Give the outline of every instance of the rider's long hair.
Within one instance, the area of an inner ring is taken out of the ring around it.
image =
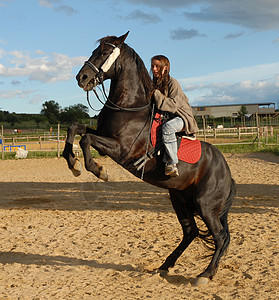
[[[164,95],[167,95],[168,89],[168,85],[170,78],[169,71],[170,73],[170,64],[169,60],[166,56],[162,55],[156,55],[151,58],[151,65],[154,59],[160,62],[160,73],[158,77],[153,77],[153,89],[157,89],[161,91]],[[164,67],[166,67],[166,70],[163,74]]]

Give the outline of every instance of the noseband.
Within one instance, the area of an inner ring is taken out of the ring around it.
[[[111,43],[104,43],[111,46],[114,48],[114,49],[99,69],[90,61],[85,61],[84,65],[90,67],[96,74],[96,75],[94,79],[97,84],[101,84],[103,81],[103,73],[107,72],[111,67],[112,65],[116,60],[120,54],[120,48]]]
[[[120,110],[134,112],[143,110],[149,107],[150,106],[150,102],[146,105],[141,107],[129,108],[127,108],[121,107],[116,104],[110,100],[106,94],[103,82],[103,74],[109,70],[120,54],[120,48],[111,43],[104,43],[111,46],[114,48],[114,49],[99,69],[90,61],[85,61],[84,65],[87,66],[93,70],[96,74],[96,75],[93,79],[95,84],[97,85],[101,84],[102,85],[103,93],[106,99],[112,106],[106,104],[106,103],[102,102],[100,98],[97,93],[95,88],[93,88],[93,90],[98,100],[105,106],[113,110]],[[90,102],[89,97],[89,91],[87,91],[87,101],[90,107],[94,110],[96,110],[91,106]]]

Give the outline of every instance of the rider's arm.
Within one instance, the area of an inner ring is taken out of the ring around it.
[[[167,96],[162,94],[159,90],[155,90],[154,95],[155,102],[157,106],[157,108],[161,110],[162,111],[167,111],[172,113],[176,113],[179,107],[185,105],[185,101],[188,102],[188,99],[182,90],[177,80],[171,78],[168,89],[168,94]]]

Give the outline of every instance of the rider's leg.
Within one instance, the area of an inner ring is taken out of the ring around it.
[[[162,139],[169,159],[167,163],[168,167],[169,166],[167,173],[170,171],[171,173],[172,167],[177,170],[176,167],[177,162],[178,164],[177,149],[177,141],[175,133],[180,131],[183,129],[184,125],[182,118],[178,117],[176,117],[172,119],[163,124],[162,129]],[[176,177],[179,174],[177,173]]]

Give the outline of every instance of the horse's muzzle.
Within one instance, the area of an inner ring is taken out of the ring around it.
[[[90,78],[87,74],[83,74],[79,73],[76,77],[77,82],[80,88],[81,88],[85,91],[89,91],[93,89],[97,84],[97,81],[95,77],[90,79]]]

